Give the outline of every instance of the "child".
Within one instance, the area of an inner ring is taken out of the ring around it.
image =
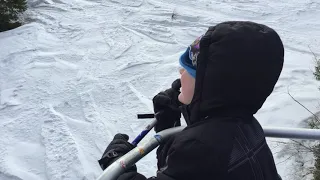
[[[263,130],[258,122],[253,116],[261,107],[273,90],[281,72],[283,64],[284,50],[280,37],[274,30],[264,25],[251,22],[233,21],[235,22],[225,22],[209,28],[205,35],[197,39],[180,58],[180,63],[183,68],[181,72],[181,93],[180,90],[180,81],[176,80],[169,89],[156,95],[153,99],[155,113],[160,112],[157,116],[158,123],[155,128],[156,132],[169,128],[180,125],[181,111],[187,122],[187,127],[181,132],[159,147],[157,151],[158,167],[157,177],[148,178],[159,180],[201,180],[205,179],[230,180],[275,180],[279,179],[272,154],[266,142]],[[99,162],[103,169],[134,147],[128,141],[128,136],[121,134],[117,134]],[[118,178],[118,180],[146,180],[144,176],[136,172],[135,166]]]

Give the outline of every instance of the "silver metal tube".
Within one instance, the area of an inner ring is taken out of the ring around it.
[[[271,127],[263,127],[264,132],[266,137],[279,138],[298,139],[305,139],[316,140],[320,140],[320,130],[316,129],[311,129],[293,128],[289,128]]]
[[[138,146],[120,158],[112,164],[106,169],[104,171],[97,179],[98,180],[116,180],[126,169],[131,167],[133,165],[143,157],[157,147],[160,143],[165,141],[171,136],[183,130],[186,127],[178,127],[174,128],[171,128],[160,132],[153,137],[149,139],[145,140],[143,140],[137,145]]]
[[[157,147],[160,143],[164,142],[171,136],[183,130],[186,127],[184,126],[168,129],[160,132],[150,139],[144,140],[135,148],[120,158],[112,164],[99,176],[97,180],[115,180],[128,168],[129,168],[142,158],[147,154]],[[320,130],[312,129],[287,128],[269,127],[263,127],[264,132],[266,137],[279,138],[303,139],[320,140]]]

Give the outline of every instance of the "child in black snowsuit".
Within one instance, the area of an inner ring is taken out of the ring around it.
[[[181,132],[159,147],[157,151],[158,167],[157,177],[153,177],[148,179],[166,180],[202,180],[206,179],[219,180],[275,180],[280,179],[277,172],[272,154],[266,142],[263,130],[253,115],[260,109],[267,97],[271,94],[283,67],[284,49],[280,38],[274,30],[264,25],[251,22],[223,22],[210,28],[205,34],[194,42],[180,58],[180,63],[183,68],[181,72],[181,93],[180,89],[180,81],[176,80],[169,89],[156,95],[153,99],[155,113],[160,112],[157,116],[158,123],[155,128],[156,132],[179,125],[182,112],[187,123],[187,127]],[[99,160],[101,167],[105,168],[122,155],[131,150],[133,146],[127,142],[128,136],[118,133],[108,147],[101,160]],[[119,180],[143,180],[147,179],[136,171],[136,166],[117,178]],[[116,157],[105,156],[110,150],[118,152]]]

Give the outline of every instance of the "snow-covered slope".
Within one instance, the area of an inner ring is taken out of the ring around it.
[[[275,126],[298,127],[303,119],[311,115],[289,97],[287,93],[288,88],[293,96],[311,110],[317,113],[320,94],[318,89],[319,83],[315,81],[312,74],[314,60],[308,46],[316,53],[320,53],[320,2],[316,0],[266,0],[197,0],[191,1],[177,0],[29,0],[27,24],[14,30],[0,33],[0,180],[26,180],[95,179],[101,172],[97,162],[106,146],[116,132],[127,133],[132,140],[149,121],[136,119],[136,114],[152,112],[152,97],[161,90],[167,88],[178,75],[178,57],[194,39],[206,31],[209,26],[227,20],[247,20],[263,23],[277,30],[283,40],[286,50],[284,70],[274,91],[257,115],[262,125]],[[138,163],[139,172],[149,176],[155,175],[156,161],[154,152]],[[284,180],[290,179],[287,164],[279,163],[278,168]]]

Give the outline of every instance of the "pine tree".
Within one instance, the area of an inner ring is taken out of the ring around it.
[[[314,180],[320,180],[320,146],[319,144],[315,146],[314,149],[315,162],[314,166],[316,167],[314,167],[313,176]]]
[[[18,21],[18,15],[24,12],[27,8],[27,4],[26,0],[0,0],[0,32],[3,31],[12,29],[17,27],[21,25]]]
[[[316,66],[315,67],[315,72],[313,73],[317,81],[318,80],[319,82],[320,78],[320,59],[317,59],[315,55]]]
[[[314,151],[313,153],[315,158],[314,168],[313,173],[313,180],[320,180],[320,144],[318,144],[313,147]],[[316,65],[315,66],[315,72],[313,73],[316,79],[316,80],[320,81],[320,60],[317,56],[311,49],[309,46],[309,48],[314,57]],[[315,121],[313,121],[308,125],[313,129],[319,129]]]

